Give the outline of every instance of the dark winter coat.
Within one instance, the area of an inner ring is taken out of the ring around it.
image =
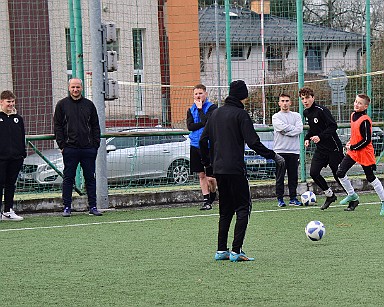
[[[68,96],[57,103],[54,116],[54,132],[57,144],[61,150],[65,147],[80,148],[98,148],[100,144],[100,130],[99,121],[96,108],[92,101],[82,97],[78,100],[75,100]]]
[[[251,119],[248,113],[244,110],[244,106],[240,100],[232,96],[228,96],[223,106],[215,110],[207,122],[200,140],[200,146],[202,157],[202,162],[204,166],[213,165],[213,174],[235,174],[240,175],[246,173],[246,168],[244,158],[245,143],[258,154],[268,159],[273,159],[275,156],[275,152],[265,147],[260,141],[260,139],[255,130]],[[208,146],[208,140],[210,145],[211,155],[211,160]]]

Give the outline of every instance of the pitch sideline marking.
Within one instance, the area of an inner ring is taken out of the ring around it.
[[[63,225],[43,226],[33,227],[15,228],[5,229],[0,229],[0,232],[25,231],[29,230],[50,229],[62,228],[77,227],[97,225],[117,224],[122,223],[128,223],[143,222],[165,220],[172,220],[193,218],[202,217],[207,217],[218,216],[218,213],[213,213],[211,214],[202,214],[182,216],[163,217],[155,218],[150,218],[129,220],[109,221],[101,222],[81,223],[77,224]],[[258,210],[254,210],[250,213],[261,213],[283,211],[303,210],[314,209],[320,209],[316,206],[309,206],[307,207],[302,207],[282,208],[276,209]],[[360,205],[367,205],[378,204],[378,202],[373,202],[369,203],[359,204]],[[336,207],[344,207],[340,205],[334,205],[329,208]]]

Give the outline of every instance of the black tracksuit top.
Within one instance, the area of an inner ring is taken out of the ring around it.
[[[1,142],[0,149],[0,160],[14,160],[21,159],[26,157],[25,134],[25,130],[23,118],[17,114],[12,114],[8,115],[5,113],[0,111],[0,138]]]
[[[304,110],[303,115],[307,120],[309,127],[309,129],[305,137],[305,140],[310,140],[310,137],[315,136],[319,136],[320,140],[316,145],[318,151],[325,153],[337,151],[343,152],[342,144],[336,132],[337,128],[337,124],[334,118],[330,112],[326,107],[314,103],[310,108]]]
[[[100,144],[100,127],[96,108],[92,101],[82,97],[78,100],[75,100],[68,96],[57,103],[54,116],[54,132],[57,144],[61,150],[65,147],[80,148],[98,148]]]
[[[240,100],[232,96],[228,96],[225,101],[224,105],[213,111],[212,115],[207,122],[200,140],[200,146],[202,157],[202,162],[204,166],[212,165],[214,174],[233,174],[242,175],[246,173],[244,158],[245,143],[258,154],[268,159],[275,158],[275,152],[265,147],[260,141],[260,139],[255,130],[251,119],[248,113],[244,110],[244,106]],[[209,140],[210,150],[208,147]]]

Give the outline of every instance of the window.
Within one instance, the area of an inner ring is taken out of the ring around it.
[[[134,91],[134,99],[136,103],[136,115],[142,115],[143,109],[143,90],[141,85],[143,74],[142,76],[142,71],[139,70],[138,69],[134,75],[134,82],[136,83]]]
[[[306,54],[307,60],[307,70],[308,72],[312,72],[316,71],[317,72],[322,71],[322,54],[321,47],[319,46],[310,46],[308,47],[307,48]]]
[[[283,66],[283,53],[281,49],[279,47],[275,46],[267,46],[266,53],[266,57],[268,64],[268,71],[282,71],[284,67]]]
[[[115,137],[108,142],[107,141],[108,145],[113,145],[118,149],[132,148],[136,147],[137,141],[137,137]]]
[[[133,39],[133,51],[134,69],[137,70],[142,70],[144,65],[143,62],[143,29],[132,29]]]
[[[232,46],[231,49],[231,58],[234,60],[240,60],[245,59],[244,51],[244,47],[242,46]]]
[[[205,70],[204,55],[204,48],[202,47],[200,47],[200,72],[204,72]]]
[[[136,108],[135,115],[144,115],[144,108],[143,104],[144,100],[142,88],[141,83],[145,81],[143,80],[144,76],[144,57],[143,53],[144,49],[143,43],[144,39],[144,29],[132,29],[133,43],[133,55],[134,77],[134,81],[137,85],[135,89],[134,95],[134,99],[136,103]]]
[[[186,137],[182,135],[173,135],[172,136],[168,136],[170,139],[169,143],[170,142],[182,142],[186,141]]]
[[[71,45],[70,34],[70,30],[69,28],[65,28],[66,47],[66,52],[67,74],[72,75],[72,61],[71,57],[72,57]],[[74,45],[74,42],[73,43]]]

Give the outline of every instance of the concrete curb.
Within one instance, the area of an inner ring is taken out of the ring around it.
[[[179,190],[165,191],[147,191],[114,195],[109,195],[109,200],[108,209],[134,208],[154,206],[178,206],[195,203],[197,204],[202,202],[201,192],[199,188],[189,190],[185,189],[181,186]],[[22,213],[55,212],[63,211],[62,201],[60,197],[54,197],[52,198],[46,198],[26,200],[19,201],[15,206],[15,211]],[[273,181],[266,184],[256,183],[251,182],[250,186],[251,196],[253,200],[271,198],[275,198],[275,186]],[[299,196],[306,191],[311,190],[317,195],[323,196],[322,191],[311,181],[309,182],[299,183],[297,191]],[[352,184],[356,191],[366,191],[373,190],[366,179],[356,178],[351,178]],[[86,196],[74,197],[72,206],[74,211],[87,211],[87,200]],[[333,190],[337,193],[344,193],[341,187],[334,181],[328,181]],[[286,189],[285,194],[288,194]]]

